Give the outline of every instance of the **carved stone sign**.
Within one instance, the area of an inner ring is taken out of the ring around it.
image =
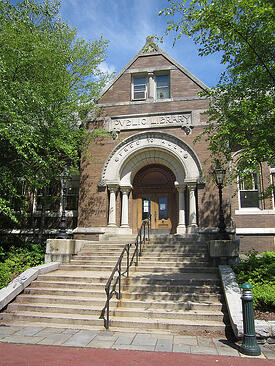
[[[109,120],[108,125],[108,130],[111,131],[118,132],[122,130],[145,129],[159,128],[168,127],[180,127],[184,129],[187,133],[192,128],[191,113],[179,113],[175,114],[151,115],[136,117],[113,117]]]

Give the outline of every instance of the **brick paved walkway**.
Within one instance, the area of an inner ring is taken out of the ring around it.
[[[82,366],[91,365],[102,366],[124,366],[178,365],[218,365],[222,366],[253,365],[275,365],[275,345],[261,345],[262,354],[257,357],[248,357],[239,353],[239,345],[222,338],[216,338],[197,336],[181,336],[165,334],[125,333],[118,332],[55,328],[36,327],[0,326],[0,366],[7,366]]]

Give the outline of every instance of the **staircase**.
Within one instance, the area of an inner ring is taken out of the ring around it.
[[[111,330],[153,332],[171,332],[179,334],[200,334],[215,333],[224,334],[225,328],[220,282],[217,270],[209,265],[206,242],[199,242],[195,236],[187,237],[176,237],[172,235],[155,235],[145,250],[138,267],[132,267],[131,276],[124,281],[121,301],[112,298],[110,307]],[[98,318],[106,300],[104,288],[123,247],[132,237],[118,238],[103,242],[87,242],[79,253],[69,264],[63,265],[59,270],[40,276],[0,315],[5,323],[21,325],[37,322],[42,326],[69,327],[88,329],[103,329],[103,320]]]

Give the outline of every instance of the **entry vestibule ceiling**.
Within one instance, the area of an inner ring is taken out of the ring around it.
[[[131,186],[135,175],[139,170],[145,166],[152,164],[161,164],[171,169],[175,176],[177,184],[182,184],[185,182],[198,182],[201,176],[201,165],[197,156],[193,150],[182,140],[172,135],[162,132],[149,131],[133,135],[123,141],[112,151],[104,165],[102,173],[102,180],[107,184],[118,184],[121,186]]]

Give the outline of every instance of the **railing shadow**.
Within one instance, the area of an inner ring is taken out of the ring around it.
[[[146,244],[146,242],[150,241],[150,219],[145,219],[142,223],[137,235],[135,242],[126,244],[123,249],[113,270],[105,286],[105,290],[107,298],[104,306],[101,312],[100,319],[104,319],[104,326],[107,330],[110,325],[110,301],[115,294],[117,300],[121,300],[122,284],[122,278],[128,278],[129,274],[130,268],[134,263],[137,267],[139,262],[139,257],[141,256]],[[126,257],[126,264],[125,261],[125,255]]]

